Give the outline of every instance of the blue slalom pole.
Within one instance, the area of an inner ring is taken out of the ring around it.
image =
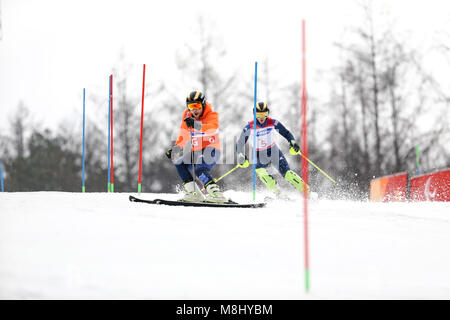
[[[4,187],[3,176],[2,163],[0,159],[0,172],[1,188],[1,192],[4,192]]]
[[[84,194],[85,190],[85,88],[83,88],[83,137],[82,156],[82,191]]]
[[[110,192],[111,192],[111,175],[110,156],[110,148],[111,148],[110,144],[111,140],[110,138],[111,128],[110,129],[111,123],[111,85],[110,76],[109,79],[109,94],[108,113],[108,182],[107,191]]]
[[[257,162],[256,155],[256,127],[257,123],[256,114],[256,109],[257,89],[257,62],[255,62],[255,68],[254,89],[254,128],[253,134],[254,132],[253,141],[253,157],[252,155],[253,161],[253,200],[257,199],[256,198],[256,160]]]

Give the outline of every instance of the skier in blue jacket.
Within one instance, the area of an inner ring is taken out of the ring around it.
[[[299,191],[303,192],[306,187],[309,194],[309,186],[303,181],[301,177],[291,170],[289,164],[281,151],[276,145],[273,134],[276,129],[289,143],[292,151],[296,153],[300,150],[300,148],[291,132],[284,127],[279,121],[269,117],[269,108],[265,102],[258,102],[256,106],[256,156],[257,160],[256,165],[256,172],[259,178],[270,191],[274,192],[278,198],[281,193],[273,176],[269,174],[266,168],[270,165],[274,165],[283,177]],[[245,143],[250,139],[250,143],[253,147],[255,121],[250,121],[244,128],[236,144],[237,160],[239,166],[244,168],[249,166],[249,162],[247,157],[244,152]]]

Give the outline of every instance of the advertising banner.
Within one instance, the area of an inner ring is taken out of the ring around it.
[[[450,201],[450,169],[427,174],[412,178],[410,184],[410,200],[415,201]]]
[[[389,202],[394,201],[399,202],[403,202],[407,200],[407,187],[408,177],[406,173],[401,173],[393,175],[378,178],[372,180],[370,184],[370,201],[379,202]]]

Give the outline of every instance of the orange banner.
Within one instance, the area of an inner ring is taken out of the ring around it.
[[[378,178],[372,180],[370,184],[370,201],[377,202],[403,202],[407,200],[407,187],[408,177],[406,173],[401,173],[393,175]]]

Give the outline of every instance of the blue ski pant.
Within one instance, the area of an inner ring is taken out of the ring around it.
[[[265,150],[256,151],[257,161],[256,165],[256,169],[261,168],[265,168],[271,165],[275,166],[282,176],[284,177],[287,171],[291,169],[285,157],[279,148],[275,145],[270,148]]]
[[[216,164],[220,157],[220,150],[212,147],[207,147],[201,150],[192,152],[185,152],[182,157],[181,157],[174,162],[174,164],[181,179],[184,182],[192,181],[193,177],[191,171],[194,166],[195,176],[205,185],[213,179],[210,173],[212,169]],[[192,160],[194,160],[194,165],[192,164]]]

